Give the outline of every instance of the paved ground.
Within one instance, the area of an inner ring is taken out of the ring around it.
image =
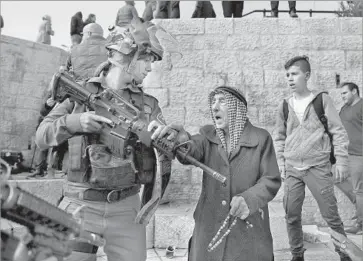
[[[334,252],[334,248],[332,243],[325,244],[321,243],[316,243],[314,244],[305,242],[305,247],[307,250],[305,253],[305,261],[339,261],[340,259],[338,255]],[[170,259],[166,257],[165,249],[149,249],[147,253],[147,261],[165,261]],[[291,256],[289,250],[281,250],[274,253],[275,257],[275,261],[291,261]],[[187,249],[176,249],[173,260],[180,261],[187,261]],[[363,237],[361,236],[353,236],[349,235],[350,240],[351,239],[361,247],[362,247]],[[107,261],[105,254],[101,251],[99,251],[97,261]]]

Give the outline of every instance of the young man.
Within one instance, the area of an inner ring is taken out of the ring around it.
[[[208,98],[211,116],[214,124],[203,126],[198,134],[191,137],[191,149],[188,154],[225,176],[227,180],[226,187],[204,172],[202,190],[194,215],[195,226],[189,249],[189,261],[208,261],[212,260],[225,261],[229,260],[248,261],[273,261],[273,244],[269,221],[268,203],[274,198],[281,185],[281,180],[278,169],[272,138],[266,130],[253,126],[246,117],[247,109],[247,102],[240,91],[232,87],[221,86],[212,91]],[[179,130],[178,142],[185,142],[191,136],[185,132],[181,126],[170,125],[162,129],[155,131],[152,138],[161,138],[172,129]],[[182,158],[178,158],[181,163],[188,164]]]
[[[43,121],[37,130],[36,139],[37,145],[41,148],[46,148],[57,145],[67,140],[69,145],[69,162],[67,180],[64,187],[64,197],[59,207],[71,213],[81,206],[86,206],[80,212],[84,229],[91,232],[102,235],[106,242],[104,249],[109,261],[131,260],[136,261],[144,261],[146,257],[146,232],[145,225],[136,223],[135,219],[140,208],[141,204],[138,193],[141,184],[145,184],[143,199],[145,204],[151,193],[156,169],[156,157],[153,149],[138,143],[136,138],[132,133],[125,143],[127,147],[121,146],[120,141],[109,136],[105,137],[98,135],[107,124],[112,124],[111,120],[96,114],[84,105],[67,99],[53,109]],[[162,113],[156,98],[145,94],[140,86],[145,77],[151,70],[151,63],[162,59],[164,50],[157,38],[160,34],[165,39],[161,28],[150,23],[143,23],[135,17],[129,29],[117,27],[111,32],[106,45],[109,54],[108,62],[103,64],[98,77],[91,78],[84,87],[95,94],[107,88],[114,90],[127,101],[140,110],[140,117],[148,124],[153,121],[160,125],[164,124]],[[83,242],[74,242],[73,247],[73,252],[67,260],[78,261],[95,261],[98,248]],[[170,177],[170,160],[161,161],[159,157],[163,180],[159,182],[165,187]],[[120,156],[110,152],[110,147],[120,148]],[[114,103],[127,110],[124,103]]]
[[[336,186],[343,191],[356,207],[357,222],[353,227],[346,229],[346,233],[358,234],[362,234],[363,210],[363,148],[362,144],[363,134],[362,126],[363,122],[363,100],[359,95],[359,89],[356,84],[349,82],[345,82],[340,85],[340,91],[344,104],[340,112],[340,116],[343,124],[348,134],[349,139],[348,154],[349,171],[350,177],[341,183],[336,183]]]
[[[312,103],[317,94],[310,91],[307,86],[311,71],[308,56],[300,56],[290,59],[285,65],[287,83],[294,95],[286,100],[288,104],[288,116],[285,121],[283,102],[279,105],[274,136],[278,163],[282,178],[285,179],[284,205],[290,246],[293,257],[292,261],[304,261],[303,234],[301,220],[301,214],[305,193],[305,185],[309,188],[317,202],[321,213],[328,225],[335,231],[344,235],[344,227],[338,212],[334,190],[334,182],[332,178],[330,158],[331,146],[334,146],[336,161],[336,171],[338,180],[343,181],[347,175],[348,153],[348,139],[347,134],[331,99],[328,95],[322,93],[323,105],[328,124],[328,129],[332,136],[332,143],[315,111]],[[336,249],[342,260],[350,260],[348,256]]]

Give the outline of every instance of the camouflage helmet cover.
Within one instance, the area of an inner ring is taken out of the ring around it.
[[[176,40],[160,26],[149,22],[143,22],[135,16],[131,23],[128,27],[123,27],[115,26],[111,31],[107,39],[106,48],[110,50],[114,50],[123,54],[128,55],[137,51],[139,52],[139,56],[147,54],[153,54],[156,60],[162,60],[164,51],[172,53],[179,53],[179,46]]]

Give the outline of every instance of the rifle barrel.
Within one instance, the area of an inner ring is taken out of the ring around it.
[[[216,171],[202,163],[197,160],[193,157],[189,155],[186,155],[185,152],[184,152],[179,149],[175,151],[178,155],[185,159],[190,163],[197,167],[201,168],[205,173],[211,176],[215,179],[219,181],[224,185],[222,186],[226,186],[226,177],[222,175]]]

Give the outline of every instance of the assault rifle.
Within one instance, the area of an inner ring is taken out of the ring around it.
[[[15,222],[26,227],[27,233],[21,238],[5,231],[1,231],[1,261],[38,261],[63,260],[62,258],[68,256],[72,251],[71,240],[78,239],[84,242],[97,246],[104,246],[104,239],[95,234],[83,230],[81,224],[70,214],[20,188],[15,185],[11,184],[7,181],[11,173],[11,167],[4,161],[0,159],[1,168],[0,169],[0,187],[1,209],[1,217],[13,222]]]
[[[129,138],[131,133],[136,134],[138,138],[138,142],[140,142],[146,146],[155,148],[170,159],[174,158],[176,154],[188,162],[204,170],[204,172],[211,176],[225,185],[226,177],[203,164],[191,156],[187,154],[187,147],[175,146],[174,142],[170,141],[165,138],[154,140],[151,139],[152,132],[147,131],[148,123],[140,117],[142,112],[126,100],[116,92],[111,89],[105,89],[101,92],[96,94],[91,92],[84,87],[74,81],[70,75],[66,72],[59,72],[54,75],[53,82],[53,100],[61,102],[68,98],[73,101],[86,105],[90,109],[94,110],[97,115],[103,116],[109,119],[114,123],[110,126],[106,126],[102,131],[101,138],[101,142],[108,146],[112,152],[117,155],[123,155],[124,146]],[[107,136],[103,140],[102,136]]]

